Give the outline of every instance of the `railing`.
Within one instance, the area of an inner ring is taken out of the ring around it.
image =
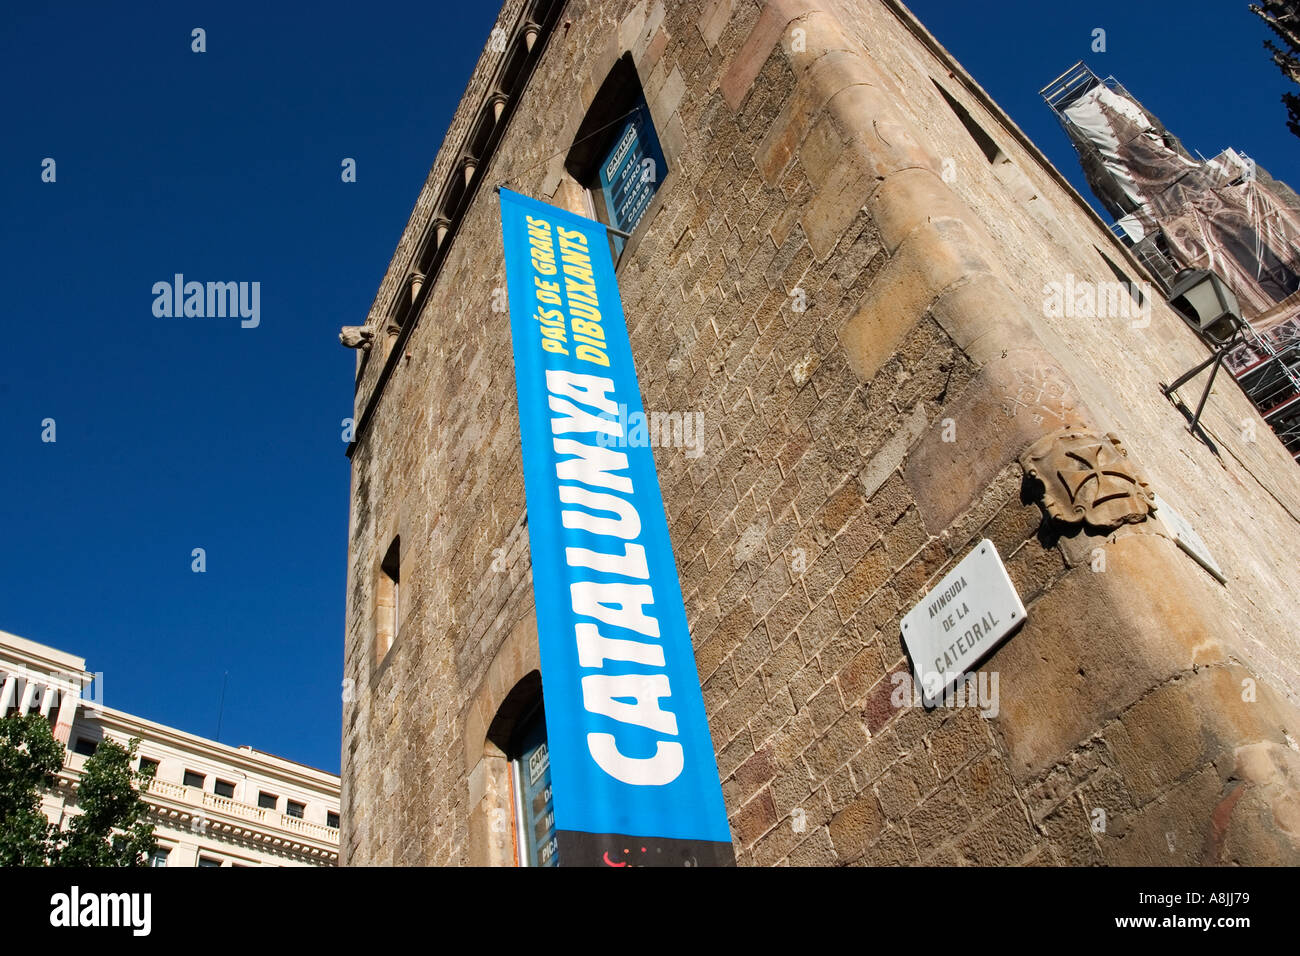
[[[226,813],[233,816],[249,819],[268,822],[264,808],[256,807],[238,802],[230,798],[203,791],[202,800],[203,805]]]
[[[188,802],[188,788],[181,785],[155,779],[150,780],[148,788],[150,792]]]
[[[1294,458],[1300,462],[1300,339],[1277,348],[1268,336],[1254,335],[1252,354],[1263,354],[1262,358],[1236,374],[1238,382],[1264,418]]]
[[[339,833],[337,828],[330,827],[287,815],[281,814],[279,823],[288,829],[293,830],[308,836],[334,843],[338,843]]]
[[[191,805],[210,809],[227,815],[260,823],[267,827],[291,831],[316,840],[337,845],[339,841],[339,829],[279,813],[275,810],[253,806],[223,796],[155,778],[149,782],[148,791],[156,795]]]

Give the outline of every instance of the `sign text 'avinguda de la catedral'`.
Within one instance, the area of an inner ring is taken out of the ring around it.
[[[927,706],[937,703],[945,692],[990,653],[1003,638],[1025,621],[1026,611],[994,545],[985,538],[904,616],[901,627],[904,643],[910,656]]]

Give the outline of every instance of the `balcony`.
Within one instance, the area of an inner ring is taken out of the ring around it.
[[[193,814],[211,820],[215,814],[248,822],[270,838],[275,830],[290,832],[302,838],[334,847],[339,845],[339,829],[283,814],[275,810],[246,804],[212,793],[170,782],[154,779],[149,782],[148,793],[171,801],[207,811]],[[222,821],[216,821],[223,830],[240,829],[236,826],[220,825]],[[271,842],[280,842],[272,838]]]

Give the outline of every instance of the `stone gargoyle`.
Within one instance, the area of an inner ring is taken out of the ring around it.
[[[374,331],[364,326],[342,327],[339,337],[341,344],[348,348],[355,349],[359,348],[367,351],[371,348]]]

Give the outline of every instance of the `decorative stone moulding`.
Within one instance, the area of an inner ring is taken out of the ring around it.
[[[440,247],[448,233],[451,226],[450,220],[443,216],[437,216],[432,221],[435,238],[435,248]]]
[[[1113,530],[1125,525],[1143,522],[1156,510],[1154,495],[1146,481],[1138,475],[1118,437],[1112,433],[1101,436],[1076,425],[1050,433],[1033,444],[1019,459],[1026,473],[1036,478],[1043,484],[1042,504],[1049,517],[1071,524],[1083,523],[1100,529]]]
[[[408,277],[408,282],[410,291],[409,298],[410,305],[414,307],[425,279],[425,276],[419,272],[412,272]]]

